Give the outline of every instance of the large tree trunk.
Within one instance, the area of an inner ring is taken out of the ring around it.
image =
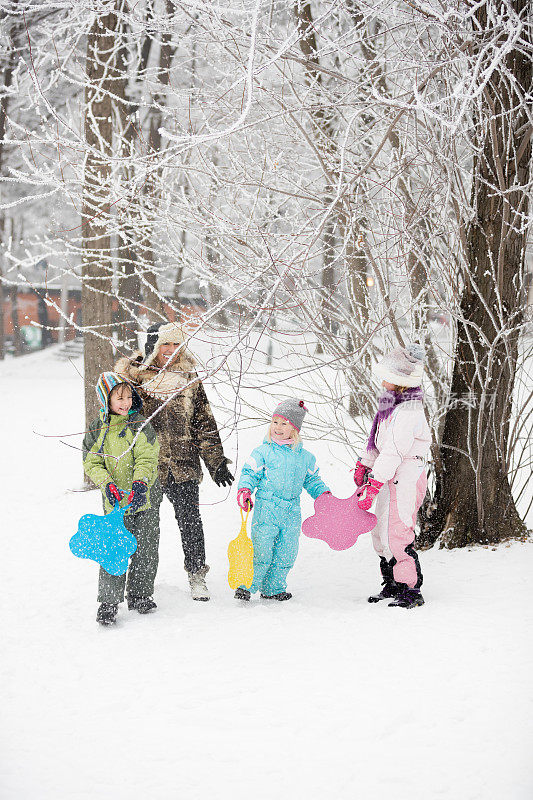
[[[82,213],[83,262],[82,267],[82,306],[84,337],[85,395],[86,425],[97,415],[98,407],[95,385],[99,373],[112,367],[113,360],[112,333],[112,272],[111,243],[109,231],[110,195],[112,144],[112,97],[115,55],[115,34],[117,27],[117,13],[113,11],[109,13],[97,13],[87,41],[87,60],[86,64],[87,82],[85,94],[85,133],[87,152],[85,168]]]
[[[516,48],[508,53],[503,64],[496,68],[485,88],[478,118],[479,146],[473,169],[472,203],[474,215],[468,231],[465,258],[466,265],[449,406],[446,414],[442,443],[443,480],[436,510],[431,519],[432,540],[441,535],[442,546],[454,547],[482,543],[494,543],[526,533],[514,503],[508,482],[509,426],[518,353],[519,329],[523,319],[523,286],[526,238],[523,221],[527,217],[529,200],[527,190],[531,166],[531,129],[523,99],[530,91],[533,78],[532,61]],[[488,10],[493,3],[479,5],[475,15],[481,30],[487,32],[490,18]],[[530,4],[528,0],[514,0],[512,7],[525,21]]]

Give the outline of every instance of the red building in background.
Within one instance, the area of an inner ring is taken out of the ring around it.
[[[8,349],[14,349],[16,337],[20,336],[23,351],[45,347],[58,341],[60,328],[65,324],[60,315],[61,301],[61,289],[46,287],[3,287],[3,327],[4,339]],[[82,333],[76,328],[82,325],[81,289],[69,289],[66,314],[73,324],[67,324],[65,330],[65,340],[71,340]],[[202,298],[187,299],[180,307],[180,314],[183,318],[200,317],[205,310],[205,304]],[[165,312],[170,322],[176,319],[175,308],[168,303],[165,307]],[[117,298],[113,298],[113,316],[118,323],[119,302]]]

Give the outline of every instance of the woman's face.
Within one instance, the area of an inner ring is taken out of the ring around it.
[[[180,346],[179,344],[173,343],[168,343],[160,345],[157,358],[157,365],[160,367],[170,366],[174,361],[177,356]]]
[[[386,390],[390,391],[394,391],[396,389],[396,385],[395,385],[384,380],[382,381],[382,385]]]

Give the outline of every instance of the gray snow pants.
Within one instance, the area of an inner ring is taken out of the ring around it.
[[[127,589],[127,596],[132,598],[151,597],[154,591],[154,584],[158,566],[159,528],[159,503],[146,511],[124,516],[124,525],[135,537],[137,541],[137,550],[131,557],[127,573],[127,587],[126,583],[126,575],[118,576],[109,575],[104,569],[100,567],[98,590],[98,602],[117,604],[124,601],[124,590]]]

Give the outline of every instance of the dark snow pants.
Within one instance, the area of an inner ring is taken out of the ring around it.
[[[195,573],[205,566],[205,544],[203,527],[199,509],[199,484],[195,481],[188,481],[178,484],[170,472],[162,489],[172,503],[181,536],[184,555],[184,565],[186,572]]]
[[[131,598],[152,597],[154,590],[154,583],[158,566],[159,528],[159,503],[146,511],[124,516],[124,523],[126,527],[135,537],[137,541],[137,549],[130,559],[127,575],[117,576],[110,575],[104,569],[100,567],[98,591],[98,603],[104,602],[116,604],[124,601],[124,591],[126,586],[127,596]]]

